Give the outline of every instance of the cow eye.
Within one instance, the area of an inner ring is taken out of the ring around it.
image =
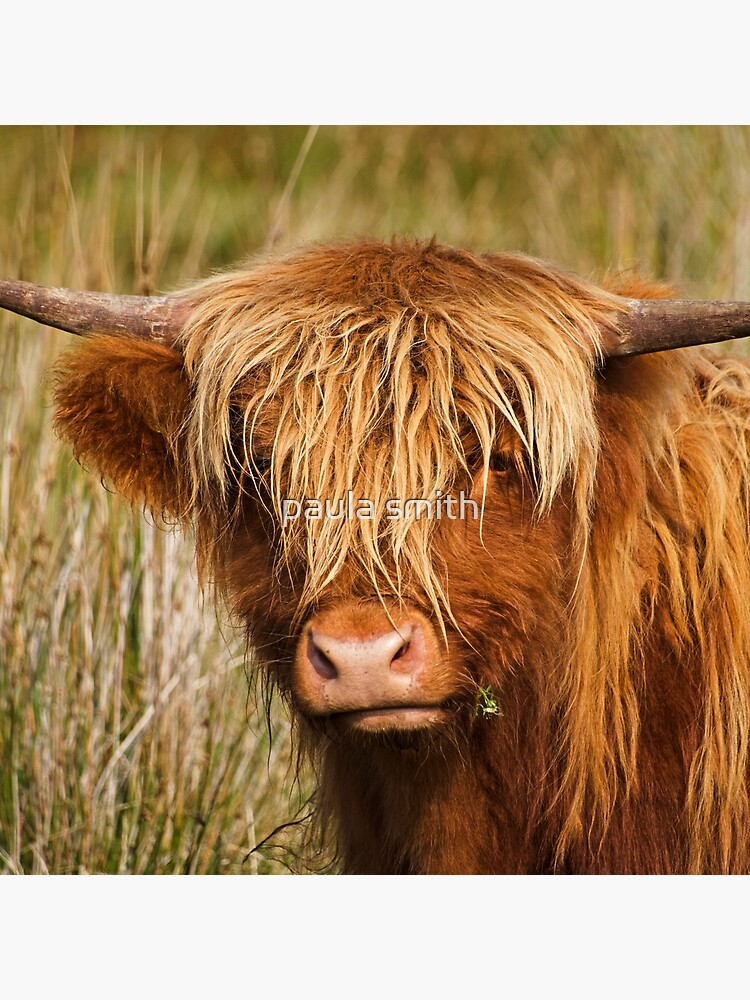
[[[508,451],[510,452],[499,452],[492,455],[489,464],[490,470],[496,473],[503,474],[517,470],[519,465],[517,453]]]

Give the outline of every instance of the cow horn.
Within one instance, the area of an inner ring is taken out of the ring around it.
[[[684,347],[701,345],[750,336],[750,303],[742,302],[678,300],[652,300],[626,299],[626,311],[617,314],[612,327],[602,330],[602,349],[605,358],[631,356]]]
[[[109,333],[132,336],[169,343],[174,341],[190,312],[190,303],[181,296],[151,297],[107,294],[46,287],[17,280],[0,280],[0,308],[4,308],[52,327],[83,336],[93,333]],[[617,315],[612,324],[602,329],[602,349],[605,358],[632,356],[750,336],[750,303],[717,301],[625,299],[625,310]]]
[[[168,343],[173,342],[189,313],[189,303],[180,296],[150,297],[106,294],[45,287],[18,280],[0,280],[0,307],[55,328],[83,336],[94,333],[128,335]]]

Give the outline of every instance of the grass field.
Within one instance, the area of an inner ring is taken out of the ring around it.
[[[680,127],[305,127],[170,127],[0,128],[0,276],[107,291],[146,293],[179,287],[266,249],[343,235],[412,233],[474,248],[521,250],[560,262],[587,276],[635,266],[697,297],[750,298],[750,128]],[[73,338],[4,313],[0,317],[0,872],[279,873],[294,867],[298,827],[270,839],[278,847],[251,848],[304,811],[311,776],[295,779],[289,751],[289,721],[279,706],[271,706],[270,731],[246,674],[252,662],[223,610],[205,606],[195,577],[190,540],[154,524],[115,498],[81,470],[51,432],[44,371]]]

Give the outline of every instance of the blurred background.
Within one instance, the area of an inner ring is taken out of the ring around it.
[[[0,276],[95,290],[147,294],[183,286],[263,252],[339,236],[413,234],[481,250],[520,250],[560,263],[588,278],[629,268],[672,283],[688,297],[750,299],[750,127],[540,127],[354,126],[134,127],[0,127]],[[198,872],[268,874],[302,869],[297,858],[311,782],[289,753],[289,720],[277,705],[267,713],[248,677],[247,650],[220,610],[205,604],[196,582],[190,539],[150,523],[86,475],[51,433],[45,371],[73,337],[0,313],[0,872]]]

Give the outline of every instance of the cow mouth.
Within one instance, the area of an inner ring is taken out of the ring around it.
[[[327,718],[338,728],[350,731],[366,733],[391,733],[415,731],[430,728],[446,720],[449,714],[445,705],[407,705],[378,707],[334,713]]]

